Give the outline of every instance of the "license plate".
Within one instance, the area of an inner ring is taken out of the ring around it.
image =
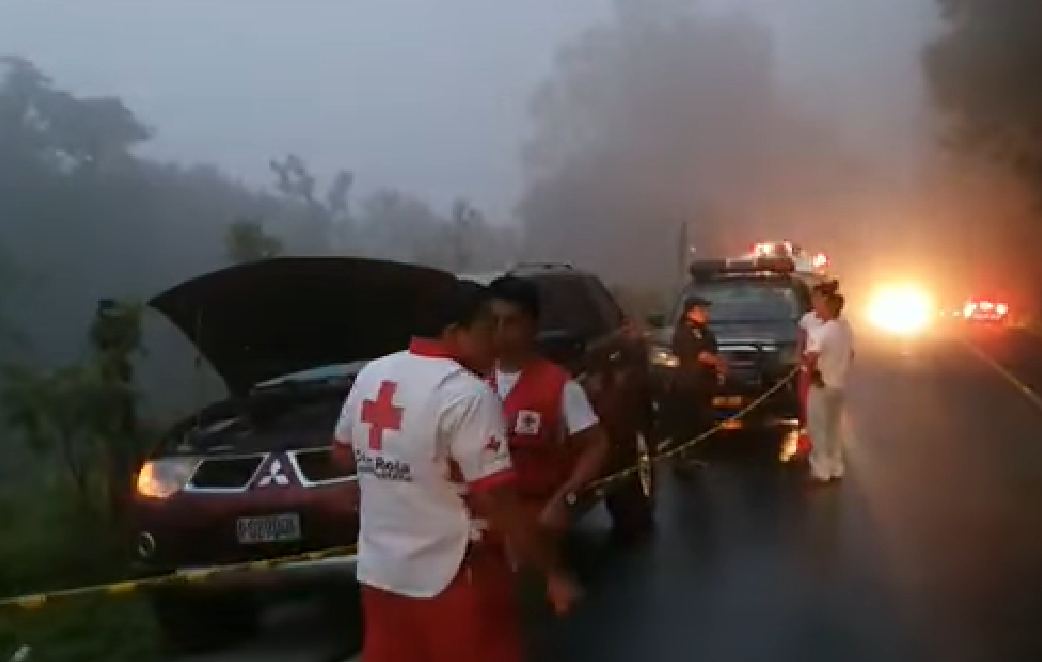
[[[739,408],[742,404],[742,396],[717,396],[713,398],[713,404],[715,407],[726,408]]]
[[[292,513],[257,517],[243,517],[238,519],[236,526],[237,539],[240,544],[254,544],[289,541],[295,541],[301,539],[301,530],[299,514]]]

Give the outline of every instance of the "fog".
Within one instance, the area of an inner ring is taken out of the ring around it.
[[[443,203],[464,192],[482,206],[508,212],[520,191],[519,142],[528,129],[528,97],[550,68],[554,48],[609,13],[609,2],[596,0],[489,3],[478,0],[312,1],[305,8],[271,0],[161,3],[147,9],[129,0],[5,2],[0,8],[0,44],[4,53],[27,56],[62,86],[81,93],[116,94],[159,132],[148,152],[182,161],[208,161],[252,182],[267,184],[267,159],[290,150],[302,154],[321,173],[348,166],[368,185],[395,185]],[[871,2],[816,0],[717,0],[708,6],[744,9],[773,30],[779,70],[794,94],[802,94],[861,147],[902,156],[902,168],[913,162],[924,143],[918,51],[933,11],[929,0],[878,0]]]
[[[38,361],[61,362],[76,357],[96,298],[141,298],[191,275],[228,264],[224,243],[229,224],[245,219],[273,233],[288,253],[352,253],[421,261],[447,268],[495,268],[519,257],[571,260],[594,268],[616,283],[662,284],[676,277],[679,225],[683,223],[698,254],[731,252],[763,237],[793,237],[830,252],[855,281],[909,261],[951,280],[950,260],[923,257],[934,235],[945,232],[952,252],[991,251],[979,271],[993,274],[1006,246],[968,219],[962,199],[967,179],[1007,201],[1011,216],[1022,212],[1017,192],[953,165],[938,149],[919,56],[938,24],[932,0],[613,0],[528,0],[503,4],[477,0],[314,0],[296,4],[263,0],[142,4],[128,0],[33,0],[0,4],[0,54],[22,57],[50,80],[50,89],[82,98],[117,97],[152,135],[128,125],[99,152],[100,125],[50,122],[45,149],[24,140],[0,164],[0,246],[21,277],[5,279],[6,321],[29,337]],[[276,189],[270,161],[297,154],[310,186]],[[342,170],[341,205],[318,203]],[[72,139],[87,140],[75,157],[67,147]],[[53,170],[57,156],[77,164]],[[51,96],[50,112],[69,99]],[[42,153],[51,170],[36,170]]]

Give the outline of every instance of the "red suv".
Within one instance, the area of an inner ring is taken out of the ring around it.
[[[354,376],[366,360],[402,349],[416,326],[421,305],[454,281],[454,276],[437,270],[385,261],[343,258],[279,258],[226,269],[190,280],[155,297],[150,304],[189,337],[226,384],[230,396],[175,424],[139,472],[135,504],[138,556],[144,575],[281,556],[355,544],[359,519],[356,477],[340,474],[330,459],[331,433]],[[262,604],[258,594],[284,588],[329,588],[341,597],[354,582],[354,557],[347,556],[259,571],[218,575],[205,582],[160,587],[151,594],[155,615],[173,648],[203,649],[252,628]]]
[[[150,304],[187,335],[228,386],[229,397],[207,407],[174,426],[139,472],[135,504],[138,558],[145,575],[350,546],[358,539],[358,497],[355,476],[340,473],[330,459],[331,433],[356,373],[367,360],[405,348],[426,303],[456,279],[452,274],[413,265],[357,258],[278,258],[221,270],[183,283],[155,297]],[[642,340],[627,331],[623,315],[603,285],[593,276],[564,267],[521,268],[517,274],[534,278],[546,299],[545,350],[585,379],[612,439],[614,451],[609,471],[640,463],[643,470],[579,501],[575,507],[588,508],[604,497],[622,532],[645,532],[651,523],[650,410],[646,393],[647,351]],[[262,570],[214,575],[205,582],[172,584],[154,589],[150,596],[158,622],[173,648],[194,650],[206,648],[252,629],[266,597],[287,591],[324,591],[352,610],[358,609],[353,555]]]

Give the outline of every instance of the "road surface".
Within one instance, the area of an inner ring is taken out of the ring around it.
[[[661,490],[660,530],[653,544],[629,549],[614,547],[603,539],[603,520],[595,516],[576,544],[576,562],[589,594],[577,615],[543,630],[539,659],[544,662],[586,659],[602,662],[651,662],[681,660],[733,662],[1038,662],[1042,651],[1042,410],[1010,380],[1042,389],[1042,339],[1019,335],[976,343],[984,358],[954,339],[914,348],[907,355],[863,353],[851,391],[849,474],[839,487],[816,491],[805,490],[797,474],[774,465],[769,453],[750,454],[748,446],[723,454],[691,485],[665,480]],[[332,662],[323,642],[337,641],[335,631],[309,633],[310,651],[300,647],[273,651],[263,642],[252,642],[252,649],[208,658],[204,662]],[[275,643],[307,620],[267,635]]]

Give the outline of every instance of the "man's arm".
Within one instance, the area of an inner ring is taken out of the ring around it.
[[[699,362],[719,370],[723,370],[724,362],[718,353],[705,349],[698,354],[698,360]]]
[[[821,379],[818,364],[822,350],[827,341],[829,330],[827,325],[818,328],[813,333],[808,333],[806,349],[804,353],[804,364],[806,368],[811,374],[813,382],[817,385],[821,386]]]
[[[561,576],[561,565],[553,547],[523,508],[517,493],[506,438],[506,427],[500,402],[488,386],[475,380],[475,388],[451,400],[442,416],[441,429],[449,441],[449,453],[460,469],[463,478],[467,483],[470,500],[478,515],[488,519],[493,527],[505,536],[524,564],[539,570],[552,578]]]
[[[609,449],[609,440],[583,388],[577,382],[569,381],[565,385],[562,397],[562,412],[568,444],[578,449],[579,455],[574,465],[572,473],[555,494],[552,501],[566,502],[569,495],[578,492],[599,476],[607,457]]]
[[[357,469],[352,443],[351,432],[354,420],[353,412],[355,391],[353,387],[343,406],[334,430],[332,450],[331,455],[334,466],[344,475],[353,475]]]

